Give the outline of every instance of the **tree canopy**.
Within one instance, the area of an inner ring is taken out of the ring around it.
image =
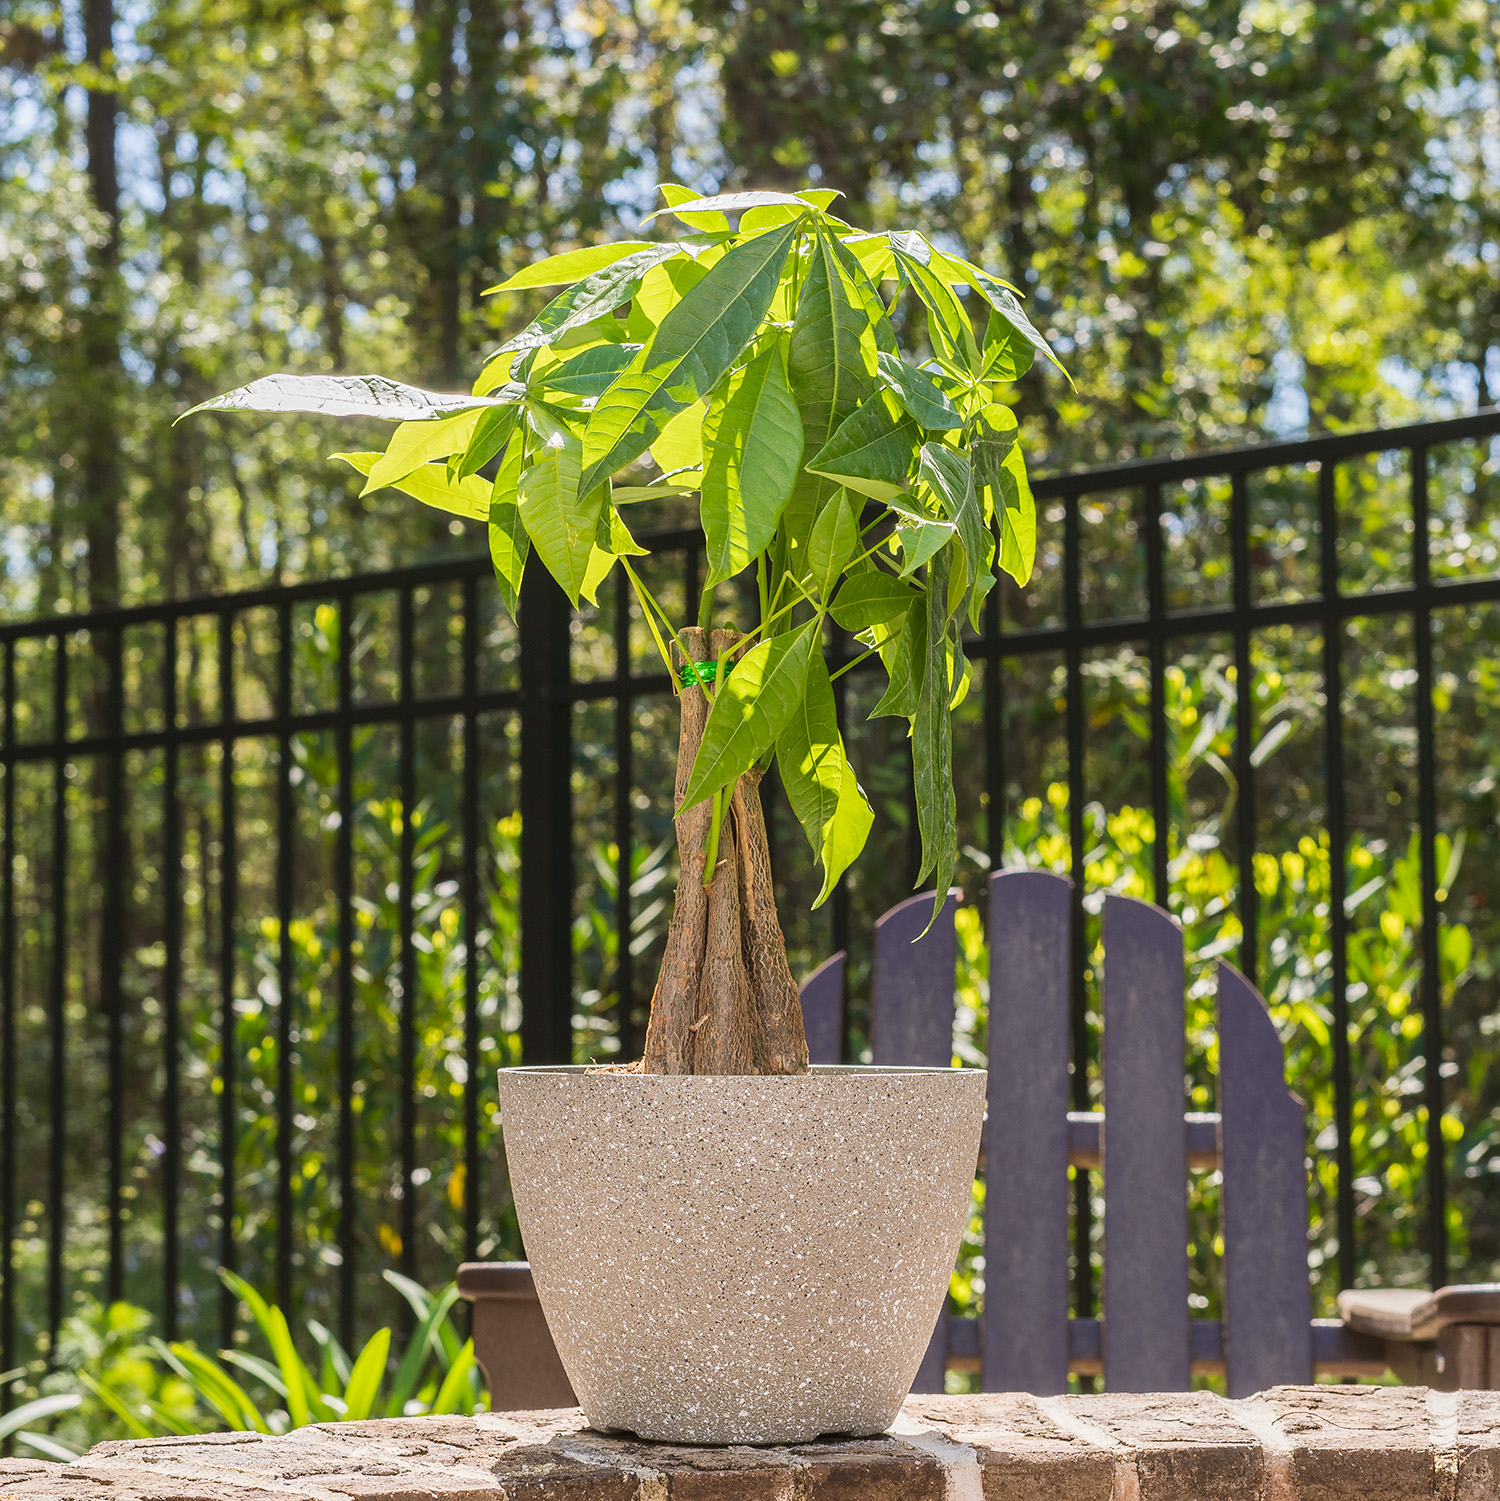
[[[61,11],[46,0],[16,0],[0,29],[0,65],[12,104],[0,129],[0,466],[8,531],[0,593],[9,612],[68,609],[383,563],[422,548],[474,547],[462,521],[422,520],[390,492],[361,499],[358,479],[324,461],[322,424],[295,414],[268,425],[233,417],[173,428],[170,419],[193,402],[271,371],[386,374],[442,390],[527,322],[527,295],[480,295],[551,249],[678,232],[646,217],[663,178],[697,190],[842,186],[849,222],[873,230],[921,219],[944,245],[1013,279],[1077,379],[1016,388],[1043,467],[1218,444],[1268,430],[1357,424],[1489,403],[1499,375],[1495,30],[1480,0],[1064,5],[1038,0],[1003,9],[957,0],[574,3],[425,0],[421,6],[172,0]]]

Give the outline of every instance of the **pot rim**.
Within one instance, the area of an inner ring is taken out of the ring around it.
[[[794,1075],[731,1074],[681,1074],[677,1075],[630,1073],[602,1064],[509,1065],[498,1070],[500,1076],[523,1075],[552,1075],[640,1081],[671,1079],[676,1082],[773,1082],[791,1085],[800,1080],[820,1077],[875,1078],[893,1076],[984,1076],[988,1069],[966,1066],[962,1068],[865,1064],[845,1065],[812,1064],[806,1073]]]

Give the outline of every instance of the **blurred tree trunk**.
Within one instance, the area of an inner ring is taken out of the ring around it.
[[[87,396],[81,460],[82,508],[88,551],[88,596],[91,609],[115,603],[119,588],[119,551],[123,482],[119,432],[121,291],[119,285],[120,226],[116,138],[117,104],[113,87],[113,0],[84,0],[85,57],[94,73],[94,85],[88,89],[85,134],[92,201],[102,220],[102,237],[89,248],[88,304],[83,316],[83,349],[87,363]]]

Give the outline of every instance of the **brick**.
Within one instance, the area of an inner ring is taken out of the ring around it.
[[[1134,1472],[1139,1501],[1235,1501],[1260,1494],[1266,1480],[1261,1442],[1237,1420],[1232,1404],[1211,1392],[1054,1398],[1047,1408],[1107,1437],[1117,1446],[1118,1462]]]
[[[891,1436],[766,1449],[671,1446],[588,1431],[576,1410],[319,1425],[282,1436],[231,1434],[102,1444],[72,1467],[31,1460],[0,1461],[0,1501],[443,1501],[945,1501],[949,1497],[1010,1501],[1413,1501],[1500,1501],[1500,1392],[1433,1393],[1421,1388],[1319,1386],[1276,1389],[1235,1403],[1207,1393],[1045,1398],[1014,1394],[910,1398]]]
[[[798,1446],[791,1451],[805,1471],[808,1501],[945,1501],[947,1487],[943,1467],[937,1460],[893,1439],[872,1439]]]
[[[1500,1391],[1456,1392],[1456,1431],[1454,1438],[1456,1485],[1454,1501],[1493,1501],[1500,1496]]]
[[[1325,1385],[1312,1387],[1276,1387],[1242,1405],[1264,1413],[1285,1451],[1272,1457],[1271,1466],[1298,1501],[1432,1501],[1435,1489],[1433,1451],[1424,1388],[1406,1387]]]
[[[1002,1394],[981,1396],[909,1398],[902,1412],[907,1423],[930,1427],[952,1441],[973,1449],[981,1470],[984,1501],[1030,1501],[1042,1495],[1050,1501],[1109,1501],[1113,1487],[1114,1459],[1109,1451],[1062,1427],[1042,1412],[1035,1398],[1024,1394]]]

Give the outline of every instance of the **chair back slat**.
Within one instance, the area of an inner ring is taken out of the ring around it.
[[[876,923],[871,1008],[872,1059],[876,1065],[946,1067],[951,1066],[955,981],[955,931],[956,895],[950,891],[930,928],[935,893],[928,891],[911,897],[886,912]],[[945,1310],[937,1316],[934,1333],[911,1389],[920,1394],[944,1392],[947,1357],[947,1320]]]
[[[843,1004],[846,953],[841,949],[828,958],[801,983],[800,992],[810,1063],[838,1065],[842,1060]]]
[[[872,1060],[876,1065],[946,1067],[952,1062],[955,973],[955,894],[950,891],[932,927],[928,927],[935,894],[924,891],[887,911],[876,923],[871,1015]]]
[[[1190,1316],[1188,1303],[1184,960],[1182,934],[1166,911],[1139,900],[1109,895],[1104,904],[1103,1030],[1105,1243],[1104,1266],[1104,1356],[1107,1389],[1119,1392],[1183,1391],[1190,1388]]]
[[[1244,1397],[1278,1384],[1306,1384],[1313,1380],[1310,1292],[1307,1273],[1306,1143],[1303,1106],[1285,1085],[1282,1041],[1260,995],[1231,964],[1218,962],[1219,1095],[1221,1119],[1223,1265],[1228,1395]]]
[[[1068,1390],[1068,1136],[1069,980],[1071,881],[1043,871],[1010,871],[991,875],[989,887],[990,988],[988,1046],[988,1140],[985,1205],[986,1298],[981,1347],[981,1390],[1056,1395]]]

